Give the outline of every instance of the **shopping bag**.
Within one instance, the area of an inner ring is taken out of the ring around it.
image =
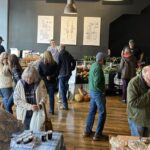
[[[35,131],[41,131],[42,128],[44,124],[45,120],[45,113],[43,109],[41,109],[41,110],[33,112],[33,113],[30,123],[30,130]]]
[[[123,83],[119,73],[115,73],[117,74],[114,76],[114,83],[115,85],[119,85],[119,86],[123,85]]]

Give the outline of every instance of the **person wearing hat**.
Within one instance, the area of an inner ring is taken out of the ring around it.
[[[131,51],[136,58],[138,63],[141,63],[143,60],[144,54],[140,49],[136,47],[135,42],[133,39],[130,39],[129,42],[129,47],[131,50]]]
[[[96,131],[93,137],[93,140],[96,141],[101,139],[102,138],[103,138],[102,132],[103,130],[106,118],[106,101],[104,93],[105,91],[105,81],[104,74],[102,68],[102,66],[104,62],[104,55],[102,52],[98,52],[96,56],[96,62],[92,64],[90,69],[89,76],[89,82],[90,100],[90,107],[86,123],[86,126],[83,135],[83,137],[89,137],[93,135],[92,129],[94,122],[95,116],[98,109],[99,114],[98,117],[98,119]]]
[[[3,52],[5,52],[5,50],[3,46],[1,45],[3,41],[4,41],[2,37],[0,35],[0,54]]]

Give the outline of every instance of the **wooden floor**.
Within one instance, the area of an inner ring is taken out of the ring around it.
[[[109,149],[109,145],[108,141],[92,141],[92,138],[84,138],[83,139],[82,134],[84,130],[86,120],[89,107],[89,102],[78,103],[76,102],[69,102],[69,108],[71,108],[67,111],[63,110],[59,110],[59,105],[57,102],[55,106],[56,108],[55,115],[51,116],[52,121],[54,129],[55,130],[63,132],[64,136],[64,140],[67,148],[67,150],[107,150]],[[107,117],[104,129],[104,134],[109,136],[110,135],[119,135],[117,134],[126,135],[130,135],[130,133],[127,122],[126,108],[126,104],[125,104],[121,102],[119,97],[117,96],[113,96],[115,97],[107,97]],[[95,131],[95,129],[97,121],[97,115],[94,124],[93,131]]]

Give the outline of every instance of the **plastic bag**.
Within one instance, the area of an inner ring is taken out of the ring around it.
[[[119,74],[117,72],[116,75],[114,77],[114,84],[122,86],[120,85],[123,85],[122,79],[119,77],[118,78]]]
[[[33,113],[30,124],[30,130],[35,131],[41,131],[42,126],[43,127],[45,120],[45,113],[43,109],[41,109],[41,110],[33,112]]]

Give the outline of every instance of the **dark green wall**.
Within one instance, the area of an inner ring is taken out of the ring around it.
[[[134,14],[140,13],[141,10],[150,3],[150,0],[136,0],[136,3],[129,5],[122,5],[124,6],[116,5],[102,5],[101,2],[83,2],[77,1],[76,4],[78,11],[78,16],[77,14],[78,19],[77,34],[77,46],[66,45],[67,50],[73,54],[75,58],[81,58],[85,55],[95,55],[97,51],[106,51],[108,47],[109,31],[109,24],[121,15],[125,13],[136,13]],[[61,16],[65,16],[63,12],[65,5],[64,3],[48,3],[44,0],[10,0],[9,9],[9,40],[8,47],[16,47],[21,50],[24,49],[30,49],[39,51],[43,51],[47,49],[48,44],[36,44],[37,38],[37,19],[38,15],[50,15],[54,16],[54,37],[58,45],[60,41],[60,24]],[[82,46],[83,40],[83,21],[84,17],[102,17],[101,32],[100,36],[101,38],[100,47],[94,46]]]

